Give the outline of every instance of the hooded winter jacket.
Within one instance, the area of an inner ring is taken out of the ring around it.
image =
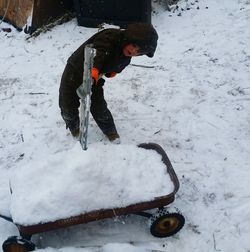
[[[104,74],[114,72],[119,73],[131,62],[131,57],[124,56],[123,52],[123,48],[128,44],[132,43],[138,45],[141,49],[141,53],[146,55],[150,57],[153,57],[157,44],[158,36],[155,30],[152,25],[141,23],[129,25],[126,30],[114,29],[106,29],[102,31],[95,34],[83,44],[69,57],[68,62],[74,68],[77,73],[82,76],[83,72],[84,60],[84,49],[87,44],[93,44],[93,46],[96,50],[96,55],[94,59],[94,65],[93,67],[98,69],[100,74]]]

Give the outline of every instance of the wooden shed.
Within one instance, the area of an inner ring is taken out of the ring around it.
[[[10,23],[18,29],[22,30],[24,29],[27,33],[31,33],[42,26],[45,25],[66,13],[68,11],[73,10],[73,5],[72,0],[0,0],[0,18],[5,21]]]

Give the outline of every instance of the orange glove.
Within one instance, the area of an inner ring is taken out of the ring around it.
[[[99,70],[96,68],[92,68],[92,79],[94,80],[94,84],[98,84],[97,83],[99,79]]]
[[[116,76],[118,74],[115,72],[109,72],[111,73],[106,73],[105,76],[109,78],[112,78]]]

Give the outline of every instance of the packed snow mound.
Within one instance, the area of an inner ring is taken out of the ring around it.
[[[45,161],[35,160],[29,162],[24,166],[20,168],[11,181],[12,192],[11,201],[11,212],[14,222],[24,225],[30,225],[42,222],[47,222],[78,215],[89,211],[127,206],[131,204],[152,200],[156,197],[166,195],[173,192],[173,183],[168,174],[166,165],[162,162],[161,157],[155,150],[148,150],[131,145],[104,145],[99,143],[90,145],[87,151],[82,150],[80,144],[77,143],[71,151],[64,151],[49,157]]]

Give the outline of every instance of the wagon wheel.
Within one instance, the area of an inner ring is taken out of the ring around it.
[[[35,249],[35,245],[30,241],[26,239],[16,236],[11,236],[3,243],[2,247],[4,252],[25,252],[32,251]]]
[[[161,238],[171,236],[175,234],[184,226],[185,220],[184,216],[182,214],[178,213],[163,213],[165,214],[159,216],[159,214],[155,215],[157,216],[152,216],[151,219],[150,231],[153,236]]]

